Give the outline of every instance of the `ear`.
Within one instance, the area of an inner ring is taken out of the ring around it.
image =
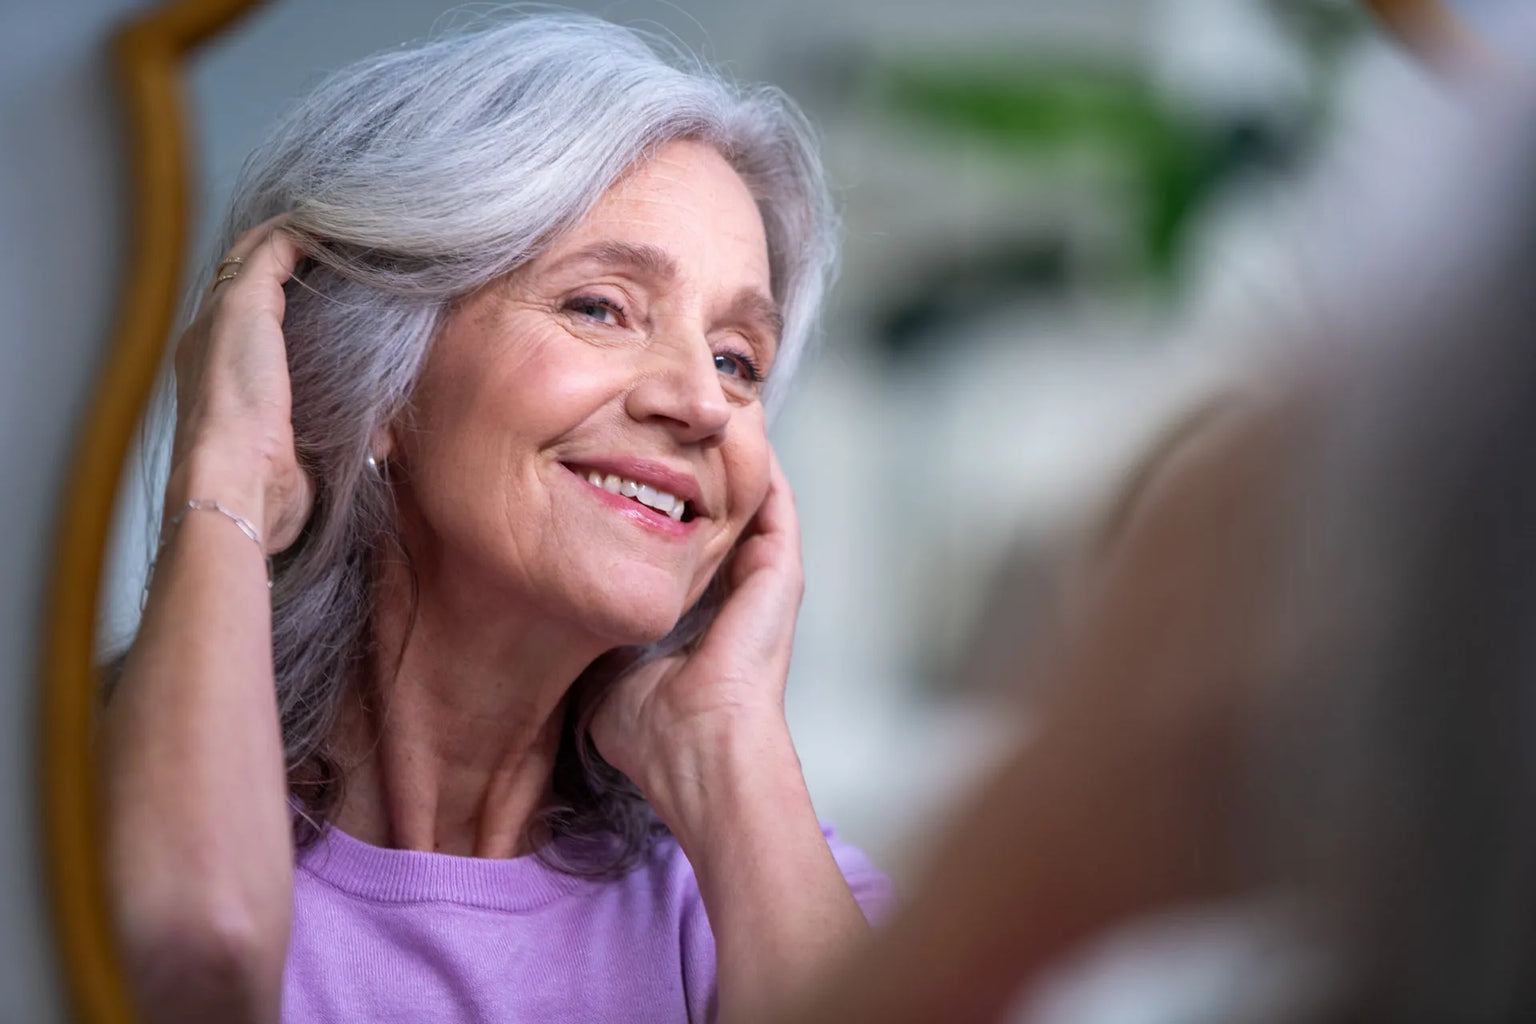
[[[393,424],[378,427],[371,439],[369,451],[377,461],[381,463],[387,460],[394,450],[395,440]]]

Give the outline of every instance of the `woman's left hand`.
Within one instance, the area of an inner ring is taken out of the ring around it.
[[[771,456],[768,494],[723,571],[728,591],[723,607],[695,650],[643,665],[619,681],[595,714],[590,730],[602,756],[633,780],[680,844],[695,872],[717,946],[720,1019],[742,1020],[802,991],[861,940],[868,928],[822,832],[785,722],[784,695],[795,625],[803,590],[798,522],[790,489],[776,458]]]
[[[770,483],[764,500],[724,568],[727,596],[723,606],[697,648],[643,665],[620,680],[598,709],[590,728],[602,757],[629,776],[653,801],[660,774],[703,768],[695,759],[721,742],[787,740],[784,697],[796,620],[804,589],[799,530],[793,495],[776,456],[770,452]]]

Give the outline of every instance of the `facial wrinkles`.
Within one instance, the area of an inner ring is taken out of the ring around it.
[[[512,537],[519,562],[527,566],[553,554],[560,566],[559,571],[572,579],[583,578],[576,570],[586,551],[591,548],[593,539],[573,530],[572,523],[550,507],[550,490],[538,477],[540,469],[547,473],[566,472],[559,465],[546,465],[542,459],[524,465],[534,475],[509,492],[503,512],[507,536]],[[541,375],[540,367],[559,356],[552,350],[566,343],[566,331],[540,313],[547,303],[530,301],[521,293],[503,304],[503,314],[499,328],[522,338],[517,372]],[[604,394],[602,377],[613,373],[612,354],[590,361],[592,369],[576,375],[578,383],[595,384],[594,390]],[[550,382],[551,387],[543,392],[558,401],[568,396],[550,393],[568,382],[573,374],[568,370]],[[517,527],[535,516],[546,526],[535,533]],[[544,438],[516,438],[514,444],[543,446]],[[553,439],[556,445],[567,438],[563,435]],[[507,453],[515,459],[518,454],[515,450]],[[585,418],[577,427],[587,426]]]
[[[644,194],[639,199],[648,216],[636,225],[643,231],[645,226],[683,225],[683,232],[702,254],[696,265],[707,268],[740,267],[740,273],[722,282],[723,297],[729,302],[743,287],[766,286],[769,280],[766,246],[754,201],[749,200],[753,216],[750,223],[738,223],[728,218],[702,219],[671,195]],[[713,183],[709,189],[700,190],[690,180],[675,173],[673,168],[658,160],[659,172],[653,180],[665,182],[687,195],[690,188],[703,206],[723,202],[720,185]],[[710,317],[718,311],[708,308],[709,297],[690,280],[685,283],[685,317],[692,320],[700,334],[706,336],[711,326]],[[760,402],[734,408],[725,432],[764,431]],[[716,504],[715,513],[727,521],[737,516],[738,510],[733,507],[734,490],[726,486]],[[718,536],[719,546],[711,555],[711,573],[735,538],[734,534]],[[730,444],[719,444],[708,454],[725,463],[738,454]],[[748,471],[746,466],[722,465],[722,476]],[[761,498],[763,489],[755,488],[747,498],[755,505]],[[773,352],[753,352],[765,365]],[[766,488],[765,466],[758,469]],[[744,337],[738,343],[753,349]],[[702,230],[706,222],[712,230]]]
[[[750,378],[753,372],[766,376],[771,370],[777,342],[776,305],[750,284],[721,295],[683,273],[669,287],[661,288],[642,283],[620,290],[635,293],[634,308],[625,310],[634,320],[640,343],[651,346],[663,341],[681,349],[668,358],[696,360],[695,373],[717,375],[713,360],[717,354],[749,358],[753,367],[740,366],[741,380],[717,380],[722,396],[735,408],[756,403],[760,384]],[[644,374],[676,373],[678,367],[658,362],[640,368]],[[712,263],[724,262],[725,255],[707,257]]]
[[[612,562],[617,566],[628,557],[645,555],[644,546],[623,523],[612,523],[601,538],[590,535],[590,523],[563,517],[548,505],[549,489],[532,480],[509,495],[504,507],[505,529],[514,542],[518,561],[523,565],[536,564],[536,559],[554,556],[559,572],[574,580],[582,578],[580,563],[593,549],[613,551]],[[523,291],[504,305],[511,313],[497,324],[497,329],[521,334],[526,340],[520,347],[519,370],[537,374],[547,358],[557,358],[554,348],[565,344],[565,337],[573,335],[580,342],[590,341],[587,336],[557,327],[539,313],[557,302]],[[623,392],[622,384],[636,376],[620,345],[581,360],[588,369],[577,375],[567,368],[553,384],[573,379],[596,381],[592,389],[605,396]],[[602,429],[600,438],[594,434],[591,419],[583,419],[572,431],[555,437],[549,445],[557,450],[565,443],[577,443],[591,450],[625,452],[637,449],[633,430]],[[659,437],[652,450],[640,449],[638,455],[666,455],[668,443]],[[517,528],[536,516],[546,525],[535,534]],[[714,474],[707,465],[698,467],[701,483],[708,487]],[[535,463],[547,473],[567,473],[559,464]],[[531,536],[539,539],[529,550],[520,544]],[[528,498],[538,494],[545,502],[536,508]],[[568,363],[572,355],[568,347],[559,358]],[[701,552],[695,561],[718,560]],[[689,591],[703,589],[700,582]]]
[[[469,545],[489,543],[501,551],[495,562],[533,588],[556,587],[580,605],[616,573],[674,564],[684,588],[667,598],[691,604],[706,585],[767,489],[767,444],[760,402],[732,400],[724,430],[706,443],[680,438],[665,422],[633,419],[625,396],[654,374],[685,372],[660,358],[657,343],[682,346],[665,358],[697,360],[688,388],[712,381],[726,390],[712,360],[724,340],[765,367],[774,353],[762,338],[734,337],[742,293],[768,294],[767,254],[755,203],[722,162],[701,176],[698,159],[674,161],[662,151],[649,177],[633,178],[603,199],[569,239],[459,310],[456,360],[445,369],[458,380],[436,397],[450,403],[459,443],[448,445],[465,460],[458,469],[434,475],[447,515],[466,481],[500,500],[477,502]],[[582,506],[574,477],[558,462],[583,455],[633,455],[688,466],[698,478],[711,515],[686,546],[669,555],[625,521]],[[664,283],[621,268],[559,269],[560,256],[608,242],[656,247],[678,268]],[[626,310],[645,321],[633,331],[587,328],[564,307],[587,283],[600,295],[627,294]],[[473,546],[460,555],[475,561]]]
[[[482,466],[524,467],[517,448],[524,439],[500,429],[476,427],[498,423],[495,399],[499,383],[526,373],[535,365],[543,341],[535,330],[520,335],[508,330],[505,306],[495,294],[486,292],[472,299],[449,329],[451,334],[434,351],[448,360],[433,365],[417,404],[436,412],[413,423],[413,449],[430,446],[428,457],[412,457],[411,476],[421,482],[423,496],[434,496],[453,504],[455,514],[468,514],[475,523],[474,536],[500,534],[512,542],[512,562],[526,575],[532,553],[524,549],[521,532],[505,529],[504,523],[512,516],[548,518],[548,508],[534,508],[533,501],[540,491],[529,479],[501,482],[483,479]],[[476,499],[477,495],[502,496],[500,507]],[[486,379],[486,367],[492,368],[493,379]],[[471,494],[461,494],[467,480]],[[440,439],[450,442],[446,445],[431,443]]]

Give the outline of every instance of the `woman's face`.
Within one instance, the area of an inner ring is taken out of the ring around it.
[[[433,573],[465,606],[458,612],[496,618],[518,604],[612,644],[644,642],[664,635],[697,597],[761,504],[768,485],[769,450],[760,393],[778,344],[779,314],[771,296],[766,235],[755,203],[739,176],[711,146],[682,140],[669,144],[614,185],[576,228],[518,271],[472,295],[452,314],[435,342],[408,415],[391,432],[391,456],[402,472],[405,539],[428,594]]]

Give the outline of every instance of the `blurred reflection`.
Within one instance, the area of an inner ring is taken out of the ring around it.
[[[1381,38],[1359,5],[1338,0],[968,0],[962,3],[789,1],[768,6],[724,0],[715,4],[575,4],[625,23],[652,26],[752,78],[782,82],[819,124],[846,221],[843,269],[822,352],[775,441],[800,500],[808,583],[790,694],[792,723],[819,810],[879,860],[901,870],[912,833],[1004,746],[1017,727],[994,709],[1017,699],[972,669],[1000,658],[976,632],[993,593],[1033,602],[1008,637],[1047,638],[1063,559],[1094,521],[1089,511],[1167,418],[1215,390],[1244,358],[1250,333],[1232,326],[1292,314],[1315,284],[1308,240],[1289,225],[1303,185],[1320,164],[1347,175],[1383,107],[1444,105],[1425,74]],[[237,168],[275,113],[321,74],[362,54],[474,17],[476,12],[433,0],[305,5],[270,3],[198,61],[191,95],[205,178],[201,209],[221,210]],[[130,474],[103,623],[112,638],[131,633],[148,548],[144,494],[160,491]]]
[[[1058,579],[1056,654],[1037,675],[1031,734],[950,819],[905,914],[804,1020],[1101,1022],[1526,1021],[1536,1016],[1536,764],[1533,599],[1536,595],[1536,364],[1531,276],[1536,273],[1535,93],[1526,79],[1521,96],[1467,93],[1462,118],[1417,121],[1414,142],[1374,150],[1369,190],[1335,169],[1297,224],[1315,243],[1317,284],[1276,317],[1247,327],[1275,343],[1220,398],[1152,447],[1110,507],[1109,526]],[[1034,597],[988,608],[995,638],[1040,613]],[[1040,643],[1031,635],[1012,663],[1026,665]]]
[[[778,5],[602,5],[606,17],[655,24],[752,78],[781,80],[819,123],[846,217],[843,274],[822,355],[776,442],[800,500],[808,585],[791,690],[792,723],[820,813],[924,894],[881,952],[849,976],[838,1020],[961,1019],[1011,1013],[1027,1021],[1518,1020],[1531,1015],[1531,712],[1528,677],[1533,370],[1529,340],[1529,107],[1493,132],[1528,148],[1507,163],[1431,187],[1404,169],[1475,163],[1484,143],[1402,148],[1402,138],[1459,118],[1457,104],[1344,0],[1064,0],[838,4],[800,0]],[[196,71],[207,210],[221,207],[241,155],[305,79],[385,44],[430,32],[444,5],[396,0],[385,5],[273,3]],[[142,494],[126,494],[104,631],[130,632],[142,581]],[[1000,760],[1004,769],[925,850],[941,807]],[[1458,5],[1482,27],[1500,3]]]

